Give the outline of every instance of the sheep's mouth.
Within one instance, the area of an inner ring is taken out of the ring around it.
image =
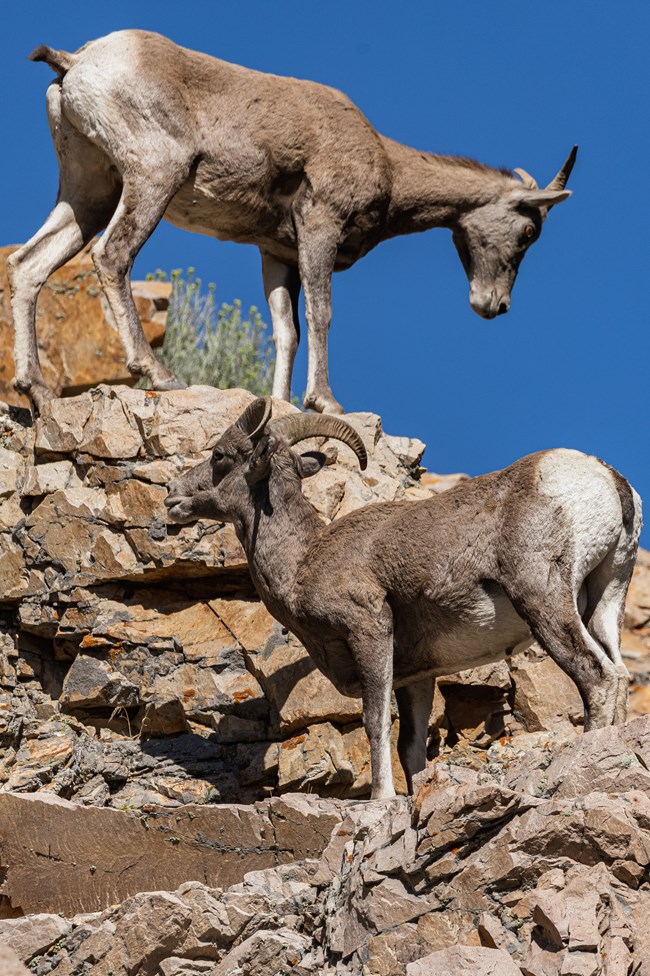
[[[168,515],[175,523],[184,524],[194,521],[194,518],[182,509],[182,503],[188,500],[185,496],[175,495],[171,495],[164,499],[164,503],[168,511]]]

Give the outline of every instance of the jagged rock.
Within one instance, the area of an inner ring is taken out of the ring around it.
[[[323,787],[349,787],[355,782],[355,773],[347,756],[342,736],[329,722],[311,726],[308,731],[285,741],[281,745],[279,756],[279,778],[278,785],[281,790],[292,790],[318,784]]]
[[[212,976],[234,976],[245,973],[264,973],[268,976],[283,976],[291,972],[299,973],[301,960],[307,954],[309,947],[309,939],[288,928],[281,928],[276,931],[258,931],[235,948],[214,968]]]
[[[80,654],[73,663],[65,678],[60,700],[61,710],[68,712],[74,712],[98,709],[132,708],[139,705],[139,687],[128,680],[121,673],[95,658]]]
[[[18,957],[14,951],[0,942],[0,970],[4,976],[30,976],[29,971],[20,961]]]
[[[0,919],[0,943],[5,945],[14,951],[17,957],[24,962],[29,962],[33,957],[46,951],[55,943],[70,932],[72,926],[70,922],[55,914],[35,914],[28,917],[9,919]]]
[[[596,730],[585,736],[568,741],[563,749],[555,756],[547,750],[535,750],[510,765],[504,781],[513,789],[530,791],[534,795],[545,795],[557,797],[574,797],[597,791],[609,794],[622,794],[634,790],[648,791],[650,787],[650,715],[630,723],[626,726]]]
[[[528,653],[514,656],[511,664],[512,680],[514,688],[513,710],[516,717],[528,732],[556,730],[564,724],[575,726],[583,723],[584,707],[576,686],[546,654],[533,655]]]
[[[279,731],[284,734],[304,728],[312,722],[333,719],[346,723],[361,719],[362,701],[341,695],[327,678],[318,670],[309,656],[293,635],[282,632],[281,626],[275,622],[272,635],[265,646],[256,652],[248,650],[246,656],[251,669],[261,683],[268,699],[275,708]]]
[[[17,749],[4,757],[4,768],[0,773],[0,778],[4,779],[3,788],[7,790],[28,791],[39,789],[50,789],[57,776],[63,775],[74,754],[75,731],[63,723],[55,721],[46,721],[36,727],[28,727],[24,733]]]
[[[21,497],[41,496],[58,491],[65,491],[72,488],[78,488],[82,486],[82,480],[72,462],[64,460],[32,465],[27,468],[25,478],[20,491]]]
[[[97,914],[72,917],[71,928],[39,961],[39,973],[71,976],[92,960],[98,972],[136,971],[175,974],[283,972],[380,976],[406,973],[515,973],[544,976],[591,972],[597,976],[623,976],[644,957],[650,904],[646,878],[650,856],[650,817],[647,792],[593,792],[585,780],[574,781],[579,794],[568,798],[536,799],[498,783],[510,771],[493,763],[478,770],[439,763],[419,778],[415,802],[402,797],[388,802],[344,803],[292,795],[249,807],[181,807],[148,813],[145,844],[171,845],[191,873],[200,846],[205,870],[209,850],[221,862],[220,889],[210,889],[198,877],[177,887],[133,896]],[[590,755],[608,763],[599,731],[560,746],[553,764],[580,747],[583,764]],[[244,829],[254,832],[259,870],[232,861],[233,846],[244,851]],[[619,730],[640,755],[647,746],[650,726],[644,719]],[[118,835],[127,858],[134,817],[107,832]],[[20,865],[1,851],[11,885],[20,880]],[[151,871],[152,847],[140,845],[140,870]],[[65,851],[83,879],[85,862],[78,849]],[[58,863],[59,879],[65,889],[68,864]],[[97,885],[103,889],[106,881],[97,865]],[[276,854],[264,865],[263,852]],[[85,809],[84,814],[110,813]]]
[[[178,697],[173,697],[150,700],[143,707],[143,711],[139,723],[142,736],[160,736],[173,735],[190,730],[189,723],[182,703]]]
[[[0,497],[5,497],[11,495],[12,493],[20,491],[24,477],[25,465],[25,461],[16,451],[0,447]]]
[[[521,976],[521,970],[503,950],[480,947],[456,946],[432,953],[406,966],[406,976],[457,976]]]
[[[425,781],[418,794],[418,826],[421,838],[418,848],[418,854],[433,858],[450,849],[458,849],[478,833],[493,824],[510,819],[514,812],[522,812],[535,802],[531,799],[527,800],[520,794],[494,783],[479,785],[477,775],[475,781],[450,788],[429,790]]]
[[[68,964],[60,968],[64,974],[81,971],[99,962],[102,973],[137,973],[143,976],[157,976],[161,961],[171,954],[176,946],[183,938],[191,923],[191,909],[176,895],[163,891],[154,891],[136,895],[123,903],[113,915],[109,924],[102,925],[70,955]]]

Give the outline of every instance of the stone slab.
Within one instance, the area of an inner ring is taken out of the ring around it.
[[[47,794],[19,794],[7,792],[0,796],[0,918],[33,913],[61,913],[67,917],[76,913],[98,911],[141,891],[173,890],[185,881],[195,880],[222,889],[242,881],[246,873],[310,857],[319,857],[328,843],[333,829],[343,819],[341,802],[302,796],[262,801],[254,805],[189,805],[175,809],[155,808],[135,812],[80,806]]]

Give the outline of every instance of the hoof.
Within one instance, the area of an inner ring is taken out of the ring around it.
[[[319,413],[336,414],[343,414],[344,410],[341,404],[331,395],[320,395],[315,394],[311,395],[307,395],[303,402],[304,409],[311,409]]]
[[[154,389],[158,391],[170,391],[187,389],[187,384],[181,380],[174,376],[170,378],[154,384]]]
[[[56,399],[55,395],[50,389],[43,385],[33,386],[29,388],[22,388],[15,383],[15,389],[24,395],[29,398],[33,416],[41,416],[46,405]]]

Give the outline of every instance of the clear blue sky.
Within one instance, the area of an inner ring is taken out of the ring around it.
[[[46,123],[44,97],[51,71],[24,58],[39,42],[69,50],[114,29],[137,27],[161,31],[180,43],[254,68],[322,81],[346,91],[382,133],[422,149],[473,156],[492,165],[522,166],[544,184],[553,176],[575,141],[581,150],[570,184],[575,195],[551,213],[541,238],[523,262],[510,313],[487,323],[470,311],[466,280],[447,231],[437,230],[384,243],[352,269],[335,276],[330,358],[333,390],[348,410],[372,410],[382,415],[387,432],[421,437],[428,445],[424,463],[432,470],[477,473],[498,468],[531,451],[562,445],[597,454],[618,468],[650,502],[650,454],[647,445],[649,334],[648,290],[648,206],[645,194],[650,143],[647,114],[650,7],[640,0],[617,3],[450,2],[310,2],[254,0],[237,4],[157,2],[84,4],[61,2],[11,5],[3,12],[2,50],[4,73],[2,177],[5,190],[0,219],[2,243],[23,242],[37,229],[55,200],[57,169]],[[205,281],[216,280],[218,298],[264,305],[257,250],[184,233],[162,223],[137,259],[136,273],[193,265]],[[299,394],[307,382],[304,340],[293,377]]]

